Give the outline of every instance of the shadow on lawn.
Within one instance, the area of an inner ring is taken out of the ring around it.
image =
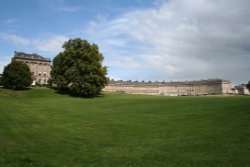
[[[19,98],[24,96],[24,92],[30,90],[31,88],[14,89],[11,88],[1,87],[0,90],[0,95],[12,97],[10,98]]]
[[[106,96],[102,93],[101,93],[97,95],[93,96],[77,95],[73,93],[68,89],[61,89],[59,90],[54,87],[48,87],[51,89],[55,90],[55,93],[62,95],[67,95],[71,97],[80,98],[91,99],[96,98],[100,98]]]

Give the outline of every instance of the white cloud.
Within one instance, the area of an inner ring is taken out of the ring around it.
[[[156,75],[150,75],[144,74],[145,79],[153,79],[168,80],[179,80],[209,78],[219,77],[232,80],[234,82],[245,82],[250,78],[247,78],[250,70],[250,11],[248,8],[250,1],[246,0],[241,0],[237,1],[231,0],[213,0],[209,1],[199,0],[170,0],[160,4],[159,8],[134,11],[126,13],[111,21],[105,20],[91,22],[84,35],[101,45],[102,49],[108,55],[108,59],[114,59],[115,62],[121,62],[120,69],[118,65],[109,60],[110,71],[115,70],[123,69],[124,56],[136,61],[137,66],[141,67],[137,71],[149,70],[154,71]],[[126,66],[133,68],[135,64],[130,62]],[[116,76],[119,77],[127,77],[131,74],[127,74],[127,76]],[[118,40],[118,45],[113,44]],[[108,43],[103,43],[106,41],[113,41]]]
[[[7,41],[12,42],[16,44],[23,45],[28,45],[30,43],[29,39],[25,38],[12,34],[4,33],[0,33],[0,39]]]
[[[110,66],[122,69],[128,71],[134,71],[140,68],[140,63],[136,61],[135,61],[133,57],[123,57],[118,60],[110,60],[105,63],[109,65],[110,65]]]
[[[35,50],[40,51],[53,53],[57,53],[63,50],[62,46],[65,42],[69,40],[69,38],[65,36],[59,35],[50,35],[43,39],[38,39],[26,38],[13,34],[4,33],[0,33],[0,39],[3,39],[1,40],[12,42],[12,43],[24,46],[28,46],[32,47],[35,52]]]
[[[0,39],[11,42],[17,44],[21,45],[21,48],[22,46],[24,50],[22,51],[29,50],[29,52],[35,52],[39,54],[41,54],[41,52],[46,55],[46,54],[53,55],[57,54],[61,51],[63,50],[62,46],[69,38],[65,36],[55,35],[50,35],[46,38],[42,39],[31,39],[25,38],[12,34],[4,33],[0,33]],[[3,55],[0,55],[0,74],[3,70],[4,66],[5,66],[10,63],[12,55],[7,57]]]
[[[38,0],[39,3],[46,6],[46,7],[53,8],[51,9],[56,10],[64,12],[76,12],[82,9],[81,8],[80,6],[75,6],[67,4],[66,4],[65,0],[51,0],[53,1],[49,0]]]
[[[4,24],[12,24],[17,22],[19,20],[15,19],[8,19],[4,21]]]
[[[53,53],[57,53],[63,50],[62,45],[67,41],[68,41],[69,38],[65,36],[62,36],[54,35],[50,37],[50,38],[42,40],[41,39],[37,40],[36,38],[36,40],[32,40],[32,45],[37,49],[41,51],[49,52]]]
[[[10,63],[11,61],[11,56],[7,56],[9,57],[0,57],[0,75],[3,71],[4,67]]]
[[[60,11],[71,12],[75,12],[81,9],[80,7],[76,7],[66,6],[64,5],[59,8]]]

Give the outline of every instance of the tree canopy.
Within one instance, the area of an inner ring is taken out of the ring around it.
[[[2,74],[0,74],[0,86],[2,86]]]
[[[59,53],[54,59],[51,74],[51,78],[50,83],[55,84],[58,91],[61,92],[68,92],[73,95],[85,97],[92,97],[97,95],[101,93],[102,88],[106,85],[108,80],[106,76],[107,72],[107,68],[102,66],[102,62],[104,59],[103,55],[99,51],[97,44],[90,44],[88,41],[77,38],[76,39],[72,39],[68,41],[63,45],[64,51]]]
[[[23,63],[19,61],[12,61],[12,62],[5,67],[4,66],[3,74],[1,80],[3,86],[7,88],[16,89],[22,89],[30,86],[32,82],[32,78],[30,70],[27,64]]]
[[[250,92],[250,81],[248,81],[248,83],[246,85],[247,88]]]

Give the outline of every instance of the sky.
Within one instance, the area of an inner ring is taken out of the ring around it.
[[[58,53],[63,51],[62,47],[63,43],[70,39],[81,38],[98,45],[100,51],[104,56],[105,60],[102,64],[108,67],[108,76],[113,79],[117,80],[150,81],[181,81],[219,78],[229,80],[235,85],[248,82],[250,69],[250,0],[244,0],[125,0],[29,0],[2,0],[0,7],[0,74],[5,66],[10,63],[15,51],[19,51],[29,53],[36,53],[52,60]]]

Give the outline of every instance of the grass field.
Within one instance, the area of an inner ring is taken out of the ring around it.
[[[123,95],[109,94],[93,99],[83,99],[57,94],[52,90],[44,88],[36,88],[24,92],[20,91],[15,93],[8,90],[0,89],[0,167],[7,167],[92,167],[96,166],[105,167],[120,167],[124,166],[143,167],[173,167],[177,166],[182,167],[250,167],[250,97],[243,96],[233,97],[172,97]]]

